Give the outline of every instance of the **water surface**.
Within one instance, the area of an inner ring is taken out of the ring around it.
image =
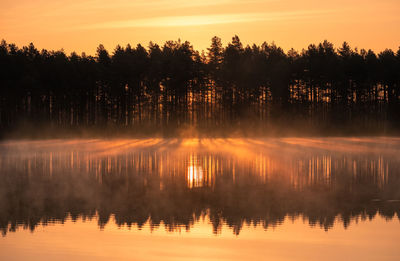
[[[0,230],[3,235],[0,239],[0,260],[161,260],[213,259],[218,260],[260,260],[268,258],[272,260],[336,260],[340,258],[375,260],[400,260],[400,221],[400,138],[295,138],[273,139],[169,139],[6,141],[0,144]]]

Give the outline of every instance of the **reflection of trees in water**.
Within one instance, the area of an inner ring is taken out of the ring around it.
[[[72,220],[98,218],[99,226],[103,227],[114,214],[116,224],[142,227],[148,220],[153,228],[163,223],[172,231],[183,226],[189,229],[200,217],[209,216],[215,233],[225,224],[230,227],[238,234],[244,224],[262,225],[266,228],[280,224],[287,217],[303,217],[311,224],[330,229],[338,219],[346,228],[353,220],[372,219],[377,213],[389,219],[400,215],[399,191],[400,179],[399,171],[400,161],[387,155],[319,152],[298,154],[287,157],[260,153],[248,159],[216,152],[183,152],[172,155],[167,151],[142,150],[111,156],[101,156],[78,152],[37,152],[21,156],[11,153],[1,156],[0,166],[2,170],[0,188],[0,224],[3,234],[15,230],[21,226],[34,230],[37,225],[52,222],[63,222],[70,216]]]

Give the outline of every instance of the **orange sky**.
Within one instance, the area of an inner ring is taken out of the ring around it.
[[[141,43],[147,47],[149,41],[160,43],[180,38],[191,42],[198,51],[209,47],[211,37],[215,35],[220,36],[225,44],[237,33],[245,44],[268,42],[273,42],[287,50],[292,47],[299,50],[306,47],[310,43],[317,43],[327,39],[337,46],[346,40],[354,47],[365,48],[380,51],[386,48],[397,50],[400,45],[400,0],[334,0],[330,1],[312,0],[144,0],[9,0],[1,0],[0,19],[0,37],[19,46],[26,45],[32,42],[39,48],[54,49],[63,49],[68,53],[75,50],[79,53],[83,51],[93,55],[99,43],[103,43],[107,49],[113,49],[118,44],[124,45]]]

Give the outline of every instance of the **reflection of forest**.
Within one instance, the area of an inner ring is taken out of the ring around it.
[[[252,223],[267,227],[279,224],[286,216],[293,217],[302,216],[312,225],[318,225],[327,230],[339,219],[346,228],[355,219],[371,219],[378,214],[391,219],[396,215],[400,218],[400,159],[394,152],[399,150],[400,141],[394,139],[390,141],[376,139],[376,142],[360,142],[348,140],[311,140],[301,144],[298,139],[283,141],[250,141],[236,140],[204,141],[200,146],[199,141],[167,142],[169,150],[162,146],[166,141],[161,141],[107,142],[88,141],[64,142],[60,141],[2,144],[0,152],[0,226],[4,235],[22,226],[34,230],[37,225],[52,222],[64,222],[69,215],[74,219],[99,216],[99,227],[104,226],[113,214],[118,225],[141,226],[149,220],[152,226],[157,227],[162,221],[172,231],[179,226],[185,226],[189,229],[198,218],[205,214],[209,215],[216,234],[224,223],[233,228],[235,233],[239,233],[243,224]],[[323,146],[334,141],[337,145],[335,151]],[[360,153],[356,148],[365,148]],[[270,149],[278,144],[280,148]],[[228,146],[233,144],[235,150]]]

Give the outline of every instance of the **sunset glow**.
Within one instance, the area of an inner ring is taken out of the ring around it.
[[[61,260],[283,260],[345,260],[400,261],[400,71],[400,0],[112,0],[1,0],[0,19],[0,260]]]
[[[38,48],[55,49],[63,48],[67,52],[76,51],[94,54],[99,42],[112,49],[118,44],[124,45],[128,43],[135,45],[139,43],[145,46],[151,41],[162,44],[164,41],[180,39],[190,41],[196,50],[204,50],[209,46],[211,37],[220,35],[225,45],[235,33],[240,36],[245,44],[268,42],[274,41],[287,50],[293,47],[300,50],[312,42],[317,43],[327,39],[331,41],[337,46],[346,40],[353,46],[361,48],[369,48],[380,51],[386,48],[397,49],[400,43],[400,37],[398,33],[400,5],[397,0],[369,1],[354,0],[350,1],[338,0],[327,2],[312,0],[299,1],[291,0],[278,1],[274,0],[260,0],[248,1],[232,0],[200,1],[162,0],[134,1],[118,0],[114,1],[98,0],[69,1],[65,0],[56,1],[42,0],[37,1],[19,0],[3,0],[0,12],[0,37],[21,46],[33,42]]]

